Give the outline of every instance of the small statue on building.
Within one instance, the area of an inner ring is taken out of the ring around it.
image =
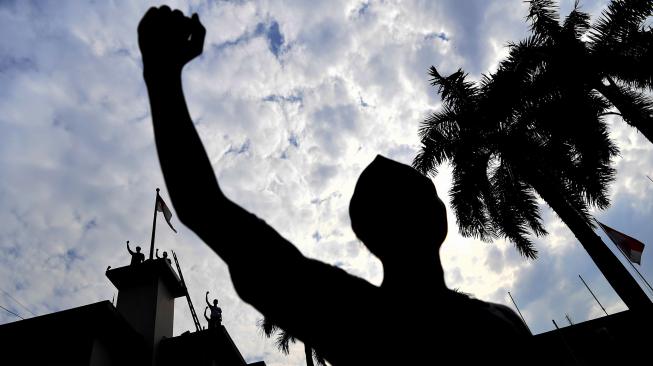
[[[206,299],[207,306],[204,311],[204,316],[208,323],[208,329],[220,327],[222,320],[222,311],[220,307],[218,307],[218,300],[216,299],[213,300],[213,305],[209,302],[208,297],[209,291],[207,291],[205,301]],[[210,319],[206,314],[206,309],[210,309]]]
[[[166,251],[163,251],[163,256],[161,257],[159,257],[158,252],[159,249],[157,248],[155,252],[155,255],[157,259],[161,259],[162,258],[166,259],[167,263],[171,265],[171,261],[168,257],[168,255]]]
[[[129,241],[127,241],[127,249],[129,253],[132,257],[131,260],[130,265],[136,265],[142,263],[145,259],[145,257],[143,253],[141,253],[141,247],[139,246],[136,247],[136,252],[134,252],[130,249],[129,245]]]

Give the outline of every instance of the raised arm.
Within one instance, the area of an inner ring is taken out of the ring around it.
[[[156,248],[155,252],[155,256],[157,259],[161,259],[160,258],[158,254],[158,248]]]
[[[157,151],[170,198],[180,221],[193,231],[227,263],[235,287],[240,297],[265,315],[272,318],[299,338],[317,346],[316,334],[325,339],[335,339],[347,318],[337,316],[358,299],[367,297],[365,289],[372,286],[362,280],[354,284],[343,271],[305,257],[292,245],[267,224],[225,197],[219,186],[208,157],[193,124],[183,95],[181,73],[183,66],[202,52],[205,31],[196,14],[188,18],[178,11],[173,12],[165,6],[148,10],[138,27],[139,45],[143,56],[144,76],[149,96]]]
[[[130,255],[134,255],[135,253],[130,249],[129,245],[129,241],[126,241],[126,243],[127,249],[130,254]]]
[[[196,13],[190,19],[177,10],[172,11],[166,6],[149,9],[139,24],[139,45],[143,56],[144,76],[149,96],[156,143],[160,163],[171,200],[180,220],[198,235],[229,265],[239,262],[246,262],[245,258],[257,255],[261,237],[255,229],[263,223],[224,196],[215,177],[211,164],[189,114],[183,93],[181,73],[184,65],[202,53],[205,31]],[[287,249],[295,249],[290,244],[286,243]]]
[[[210,307],[211,305],[208,298],[209,291],[207,291],[205,295],[205,300],[208,306]]]

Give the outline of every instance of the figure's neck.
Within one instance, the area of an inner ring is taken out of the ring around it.
[[[417,263],[410,263],[410,265],[394,266],[384,265],[384,278],[380,288],[396,293],[420,291],[442,291],[447,290],[444,278],[442,267],[436,256],[432,261]]]

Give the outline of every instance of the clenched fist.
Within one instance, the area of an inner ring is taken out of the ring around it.
[[[197,13],[188,18],[179,10],[172,11],[168,6],[153,7],[148,10],[140,22],[138,28],[138,40],[143,60],[145,74],[158,73],[180,72],[185,64],[202,53],[206,30],[200,22]]]

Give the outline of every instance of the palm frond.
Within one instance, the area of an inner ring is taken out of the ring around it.
[[[531,0],[529,3],[529,13],[527,17],[531,24],[530,28],[532,33],[537,37],[545,39],[548,38],[555,38],[558,34],[560,30],[559,15],[557,7],[554,1],[550,0]]]
[[[452,183],[450,191],[450,196],[451,206],[457,219],[457,223],[459,227],[459,232],[466,237],[472,237],[487,241],[492,239],[496,236],[492,227],[488,214],[488,210],[484,198],[489,196],[487,188],[489,184],[486,176],[488,157],[479,156],[473,157],[473,147],[467,146],[468,150],[462,152],[454,159],[452,175]]]
[[[497,214],[492,217],[494,224],[499,230],[499,234],[512,242],[520,253],[527,258],[535,259],[537,255],[534,245],[528,237],[531,232],[537,236],[547,234],[542,224],[538,205],[535,198],[530,189],[512,170],[505,160],[493,171],[491,180],[498,209]]]
[[[294,344],[296,342],[296,338],[287,332],[283,330],[280,330],[277,335],[276,339],[275,340],[275,344],[280,351],[286,355],[288,355],[290,351],[290,344]]]
[[[653,90],[653,69],[651,66],[653,63],[653,31],[640,29],[632,32],[625,36],[621,42],[612,44],[608,47],[594,51],[594,59],[604,73],[609,76],[617,79],[632,88],[646,89]]]
[[[441,76],[435,67],[431,65],[429,72],[431,85],[437,87],[438,92],[441,96],[443,102],[453,108],[461,107],[473,103],[474,99],[478,93],[474,83],[466,81],[467,73],[466,75],[462,69],[460,69],[447,77]]]
[[[276,332],[281,329],[269,319],[270,318],[264,317],[264,318],[258,319],[257,322],[257,327],[262,331],[265,336],[269,338]]]
[[[283,353],[287,355],[289,352],[290,344],[296,342],[296,338],[291,335],[287,332],[281,328],[268,317],[261,318],[257,322],[257,326],[267,338],[272,338],[276,333],[275,343],[276,347]]]
[[[642,24],[647,18],[653,14],[653,0],[612,0],[596,22],[592,25],[589,36],[591,41],[591,49],[598,49],[622,42],[631,33],[640,29]]]
[[[276,336],[274,340],[275,345],[284,355],[288,355],[290,351],[290,345],[296,343],[297,339],[292,335],[277,325],[270,319],[267,317],[257,320],[257,326],[267,338],[271,338],[276,332]],[[326,366],[327,364],[323,356],[313,348],[305,345],[305,347],[309,348],[313,359],[318,366]]]
[[[327,366],[326,359],[313,348],[312,349],[312,356],[316,366]]]
[[[564,34],[573,34],[575,38],[579,39],[589,30],[590,26],[590,18],[589,14],[581,11],[580,8],[580,4],[579,0],[576,0],[574,6],[573,10],[568,14],[563,23],[562,29]]]
[[[419,134],[422,144],[422,148],[412,163],[413,167],[424,174],[437,174],[437,166],[451,159],[457,148],[456,140],[458,140],[459,130],[457,122],[458,117],[454,111],[445,106],[440,111],[432,114],[420,125]]]

